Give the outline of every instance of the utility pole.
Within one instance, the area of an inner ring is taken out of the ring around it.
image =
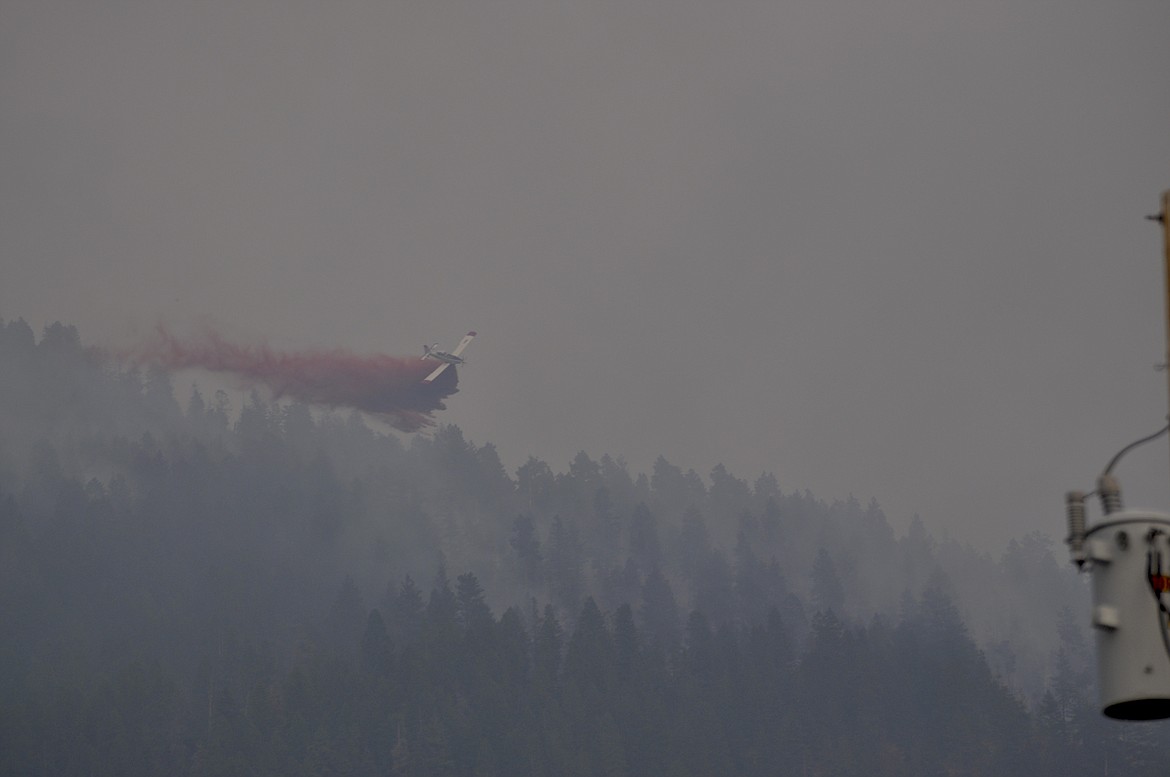
[[[1163,230],[1164,256],[1165,301],[1166,329],[1166,359],[1164,363],[1166,365],[1168,396],[1168,418],[1170,418],[1170,189],[1162,193],[1162,205],[1160,213],[1146,217],[1161,223]]]
[[[1124,454],[1170,431],[1170,415],[1160,431],[1131,443],[1116,454],[1098,478],[1095,494],[1101,499],[1103,519],[1088,526],[1085,501],[1090,494],[1073,490],[1066,495],[1070,556],[1078,569],[1091,575],[1092,623],[1096,632],[1098,684],[1103,714],[1119,720],[1150,720],[1170,718],[1170,514],[1124,509],[1120,486],[1112,471]],[[1163,225],[1166,344],[1164,368],[1167,372],[1168,412],[1170,408],[1170,189],[1162,193],[1161,212],[1146,217]]]

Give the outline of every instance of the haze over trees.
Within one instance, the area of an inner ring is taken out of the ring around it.
[[[547,775],[900,775],[1164,774],[1168,751],[1165,726],[1109,723],[1096,712],[1082,585],[1045,536],[1021,536],[996,557],[932,535],[920,519],[899,535],[875,502],[825,502],[766,473],[745,479],[718,466],[704,477],[659,457],[649,473],[632,473],[621,460],[579,453],[562,473],[532,457],[510,475],[493,445],[470,442],[455,425],[407,438],[370,429],[360,416],[271,402],[255,392],[237,409],[227,394],[174,386],[167,372],[121,368],[85,345],[74,327],[53,323],[39,337],[19,318],[0,329],[0,774]]]

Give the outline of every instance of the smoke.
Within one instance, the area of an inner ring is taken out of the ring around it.
[[[457,391],[458,378],[454,367],[449,367],[430,384],[421,381],[438,366],[438,362],[417,357],[396,357],[385,355],[357,355],[345,350],[279,352],[265,345],[248,346],[231,343],[214,331],[208,331],[195,338],[181,339],[159,326],[154,339],[122,356],[134,364],[152,364],[171,370],[198,368],[234,376],[248,386],[264,385],[277,399],[290,398],[317,405],[354,408],[378,417],[401,431],[412,432],[434,425],[433,412],[445,409],[444,399]]]

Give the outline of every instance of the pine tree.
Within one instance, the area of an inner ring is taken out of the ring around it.
[[[579,616],[575,630],[569,640],[564,661],[564,670],[566,681],[604,691],[613,671],[613,650],[612,641],[603,616],[592,597],[588,597]]]
[[[361,661],[363,668],[374,674],[384,676],[389,675],[393,668],[394,653],[392,644],[383,619],[379,611],[375,609],[370,611],[361,645]]]
[[[678,649],[680,637],[680,618],[677,603],[670,585],[666,578],[656,566],[648,573],[643,586],[640,613],[644,635],[648,643],[666,656],[673,655]]]
[[[822,611],[830,611],[844,616],[845,592],[835,565],[825,548],[821,546],[818,550],[812,569],[811,578],[811,594],[814,605]]]
[[[559,680],[563,639],[563,630],[551,605],[547,605],[539,624],[534,642],[534,679],[537,687],[547,692],[553,690],[558,686]]]
[[[521,514],[514,519],[511,532],[510,545],[516,553],[519,561],[518,566],[523,572],[523,579],[528,586],[535,586],[540,582],[543,562],[540,549],[540,542],[537,536],[532,518],[527,515]]]

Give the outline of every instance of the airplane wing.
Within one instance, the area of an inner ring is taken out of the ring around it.
[[[476,336],[476,331],[470,331],[464,336],[460,342],[452,352],[452,355],[458,357]]]
[[[431,383],[436,378],[450,365],[446,362],[443,362],[421,382],[426,383]]]

